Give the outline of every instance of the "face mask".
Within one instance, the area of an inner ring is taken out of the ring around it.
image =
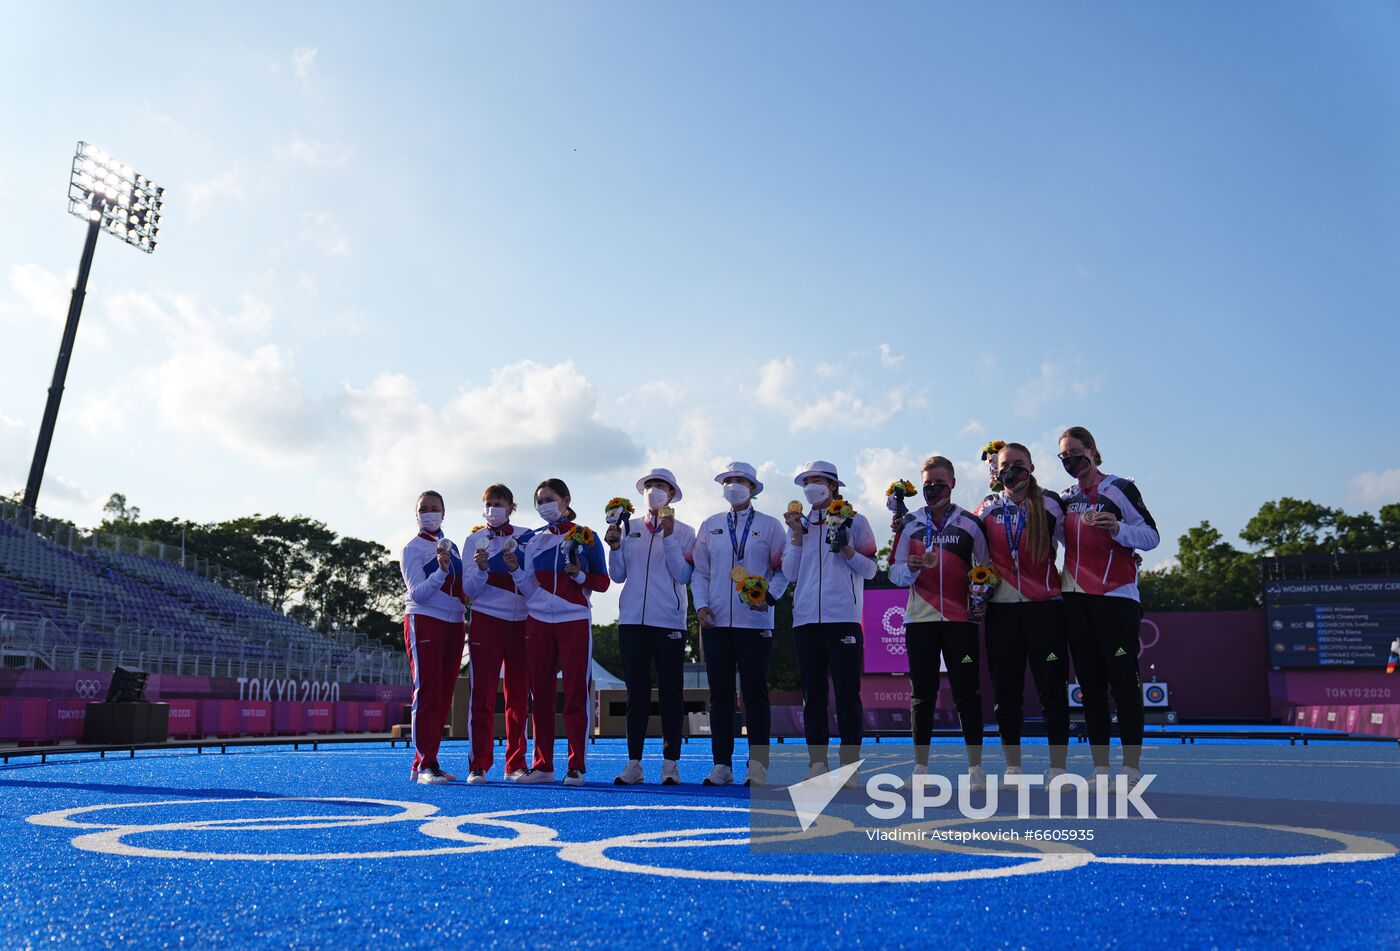
[[[1067,473],[1077,478],[1090,467],[1091,461],[1088,456],[1080,455],[1067,457],[1062,460],[1062,464]]]
[[[741,483],[730,483],[723,486],[723,495],[726,501],[732,505],[740,505],[746,502],[750,497],[750,492],[748,488]]]
[[[820,505],[826,502],[830,497],[830,490],[825,484],[819,483],[813,483],[805,486],[803,491],[808,502],[813,505]]]
[[[537,512],[542,519],[548,523],[553,523],[559,519],[561,514],[560,504],[556,501],[551,500],[543,503],[537,506]]]
[[[417,521],[420,528],[424,531],[431,533],[438,531],[443,520],[443,513],[431,512],[424,512],[417,515]]]
[[[999,481],[1008,488],[1014,489],[1018,487],[1029,478],[1029,471],[1024,467],[1017,465],[1013,465],[1002,471],[998,476]]]
[[[669,500],[669,494],[666,489],[659,487],[652,487],[647,490],[646,495],[648,506],[654,510],[658,510],[667,504]]]
[[[951,492],[951,487],[944,484],[925,484],[923,487],[923,496],[928,505],[937,506],[941,500],[947,497]]]
[[[488,525],[493,528],[499,528],[507,522],[509,517],[509,509],[502,506],[488,506],[485,510],[484,515]]]

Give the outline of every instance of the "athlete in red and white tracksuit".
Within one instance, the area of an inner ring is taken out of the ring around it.
[[[1007,767],[1020,769],[1025,671],[1029,664],[1038,695],[1050,749],[1050,768],[1063,771],[1066,766],[1069,725],[1067,692],[1069,651],[1065,628],[1060,576],[1056,563],[1057,544],[1063,541],[1064,512],[1058,495],[1037,485],[1028,448],[1019,443],[1009,443],[996,455],[998,481],[1005,487],[984,499],[977,512],[985,528],[991,564],[1001,580],[990,599],[983,627],[988,664],[995,695],[995,713]]]
[[[911,722],[917,766],[927,767],[939,684],[941,652],[962,727],[970,768],[980,768],[984,728],[980,700],[978,626],[970,611],[968,573],[973,566],[987,562],[986,537],[981,520],[950,500],[955,481],[951,462],[941,457],[933,457],[923,466],[924,497],[931,503],[918,509],[900,533],[891,558],[889,577],[894,584],[911,587],[904,625],[911,690]],[[934,565],[926,565],[926,555],[931,552],[935,555]]]
[[[471,621],[469,627],[471,705],[469,735],[472,750],[469,781],[479,780],[493,765],[496,695],[501,673],[504,668],[504,698],[506,734],[505,771],[507,779],[519,778],[527,770],[525,724],[529,703],[529,681],[526,642],[527,603],[506,566],[503,557],[508,545],[522,552],[533,534],[508,522],[510,503],[504,499],[487,499],[498,504],[488,509],[501,524],[479,527],[464,544],[473,562],[466,567],[463,586],[471,605]],[[476,552],[484,553],[486,564],[481,568]]]
[[[581,784],[586,770],[586,740],[592,714],[590,678],[591,658],[591,593],[606,591],[610,584],[602,541],[594,532],[590,544],[577,545],[568,539],[577,527],[569,510],[532,534],[511,577],[528,602],[527,651],[531,685],[532,705],[530,719],[534,740],[533,766],[526,781],[549,781],[553,779],[554,714],[557,672],[563,670],[563,718],[568,744],[566,784]],[[567,544],[573,549],[571,562],[579,567],[579,572],[570,576],[565,569],[571,563],[560,547]],[[568,494],[562,491],[561,506],[567,506]]]
[[[438,545],[443,536],[440,527],[442,516],[442,497],[430,492],[420,497],[419,532],[405,547],[400,558],[401,573],[406,587],[404,633],[412,681],[411,741],[415,751],[410,778],[424,782],[443,782],[451,778],[440,769],[438,751],[460,669],[465,637],[465,601],[462,583],[462,564],[457,547],[449,543],[447,570],[440,563]],[[425,504],[437,511],[422,511]]]
[[[1110,692],[1117,710],[1125,772],[1137,774],[1144,728],[1144,715],[1138,659],[1142,611],[1137,587],[1138,567],[1134,552],[1154,549],[1160,542],[1159,530],[1132,480],[1099,472],[1100,457],[1090,432],[1075,426],[1060,437],[1061,463],[1078,482],[1063,492],[1065,561],[1062,580],[1069,645],[1083,697],[1083,707],[1096,771],[1108,770],[1111,721],[1108,705]]]
[[[782,573],[794,583],[793,634],[802,680],[805,730],[811,773],[826,771],[830,734],[828,719],[828,679],[835,695],[842,765],[858,761],[863,734],[863,709],[859,691],[863,660],[862,616],[864,583],[875,576],[877,544],[867,518],[859,513],[837,524],[828,520],[827,507],[842,485],[833,464],[819,460],[809,463],[795,479],[811,507],[806,516],[791,511],[784,516],[790,532],[782,557]]]

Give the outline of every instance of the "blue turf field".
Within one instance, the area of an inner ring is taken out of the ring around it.
[[[905,945],[1224,947],[1319,946],[1369,948],[1400,946],[1400,858],[1377,853],[1299,866],[1271,864],[1193,865],[1083,862],[1070,868],[1027,859],[949,853],[761,855],[745,847],[747,790],[611,786],[624,751],[616,740],[592,746],[587,788],[407,784],[407,752],[376,743],[302,751],[252,747],[221,754],[165,753],[126,758],[60,757],[45,765],[18,760],[0,771],[0,847],[5,861],[0,945],[271,946],[519,946],[526,941],[622,947]],[[1338,777],[1398,768],[1396,746],[1263,744],[1263,767]],[[1166,743],[1149,749],[1149,769],[1185,772],[1192,749]],[[696,784],[708,769],[708,742],[686,745],[683,777]],[[907,877],[933,871],[951,880],[870,882],[859,876]],[[464,746],[447,744],[444,765],[462,765]],[[820,875],[820,881],[752,880],[759,876]],[[874,747],[896,757],[910,753],[907,742]],[[956,762],[958,747],[938,749],[939,761]],[[1224,760],[1209,775],[1237,775]],[[1316,841],[1319,853],[1339,848],[1336,842]],[[798,756],[800,745],[774,748]]]

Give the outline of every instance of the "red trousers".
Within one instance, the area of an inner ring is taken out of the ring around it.
[[[455,685],[459,676],[466,631],[464,621],[449,622],[423,615],[408,614],[404,620],[405,644],[410,664],[411,682],[413,686],[411,728],[414,753],[413,769],[438,766],[438,751],[452,701]]]
[[[488,771],[492,768],[497,689],[503,661],[504,671],[506,752],[505,771],[523,770],[526,766],[525,727],[529,699],[526,648],[526,621],[504,621],[477,611],[473,614],[469,628],[471,704],[469,727],[471,748],[470,769]]]
[[[563,716],[568,748],[568,769],[586,772],[585,755],[588,728],[591,717],[591,623],[586,619],[555,623],[544,622],[531,617],[526,622],[528,659],[532,699],[530,720],[534,737],[533,769],[553,772],[555,721],[556,673],[563,669]]]

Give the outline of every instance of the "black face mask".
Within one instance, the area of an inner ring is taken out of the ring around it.
[[[926,502],[931,505],[936,505],[951,492],[951,487],[941,484],[925,484],[923,487],[923,496]]]
[[[1022,466],[1012,465],[998,474],[998,479],[1004,486],[1014,489],[1019,486],[1029,478],[1029,470]]]
[[[1091,464],[1089,457],[1082,455],[1068,457],[1061,460],[1062,464],[1067,473],[1076,478],[1088,469]]]

